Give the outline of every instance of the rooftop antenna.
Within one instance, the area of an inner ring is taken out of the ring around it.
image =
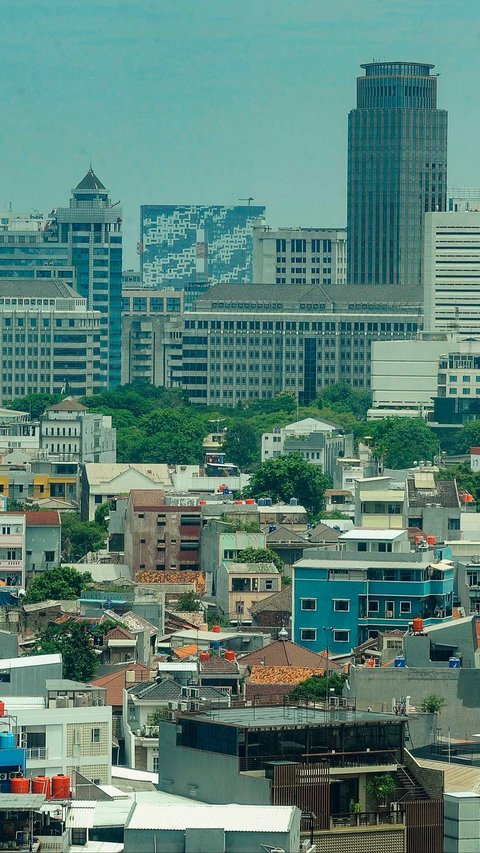
[[[242,201],[246,201],[248,202],[248,206],[250,206],[252,201],[254,200],[254,197],[247,197],[245,198],[241,198],[238,200]]]

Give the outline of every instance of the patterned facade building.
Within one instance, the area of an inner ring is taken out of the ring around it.
[[[149,288],[169,284],[210,280],[214,282],[248,282],[252,280],[252,238],[253,224],[264,217],[265,206],[191,205],[142,205],[141,210],[141,240],[140,247],[143,284]]]

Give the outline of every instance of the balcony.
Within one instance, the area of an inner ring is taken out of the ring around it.
[[[399,807],[394,810],[374,812],[367,812],[339,814],[331,816],[330,821],[330,831],[343,830],[347,828],[369,828],[374,826],[387,825],[403,825],[405,822],[405,813],[398,803]]]
[[[44,760],[48,759],[48,751],[46,747],[32,747],[25,750],[27,760]]]

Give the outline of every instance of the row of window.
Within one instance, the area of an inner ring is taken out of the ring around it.
[[[303,611],[317,611],[317,598],[300,598],[300,609]],[[346,599],[333,599],[333,610],[336,612],[350,612],[350,600]],[[368,604],[367,608],[369,612],[376,613],[380,613],[380,600],[368,598]],[[406,600],[400,600],[400,614],[411,614],[411,602]],[[385,605],[385,613],[387,617],[392,616],[395,608],[395,602],[386,600]]]
[[[304,642],[316,642],[317,638],[317,629],[307,628],[300,628],[300,639]],[[334,643],[341,643],[343,642],[348,643],[350,640],[350,630],[334,629],[332,633]]]

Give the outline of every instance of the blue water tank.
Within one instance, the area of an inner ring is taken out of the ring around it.
[[[267,498],[259,498],[257,502],[258,506],[263,506],[261,507],[267,506],[266,499]]]
[[[276,529],[276,525],[273,524],[268,526],[268,532],[269,534],[273,533]]]
[[[296,498],[291,498],[289,502],[290,506],[298,506],[298,499]]]
[[[406,666],[406,660],[404,656],[403,655],[399,655],[395,657],[394,663],[394,667],[397,668],[405,668]]]
[[[9,732],[0,732],[0,749],[11,749],[15,748],[15,737],[13,733]]]
[[[460,658],[456,657],[450,657],[449,660],[449,668],[461,668],[461,662]]]
[[[220,649],[220,642],[218,641],[213,641],[211,644],[212,649],[216,650]]]
[[[273,503],[271,498],[266,498],[265,501],[266,501],[265,505],[269,507],[272,506],[272,502]]]

